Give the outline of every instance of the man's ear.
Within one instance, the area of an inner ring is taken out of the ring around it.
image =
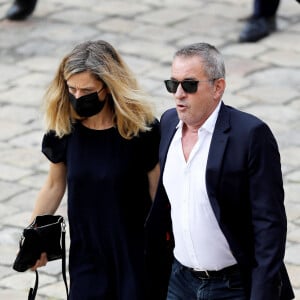
[[[216,79],[214,83],[214,91],[215,99],[219,100],[220,99],[221,99],[226,87],[226,82],[224,78],[218,78],[220,79]]]

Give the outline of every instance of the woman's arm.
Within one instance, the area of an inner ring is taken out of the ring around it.
[[[59,206],[65,192],[66,186],[66,166],[63,162],[59,163],[54,163],[56,164],[50,162],[49,172],[44,185],[41,189],[37,197],[34,209],[31,218],[31,223],[37,215],[54,214]]]
[[[31,218],[31,223],[37,215],[54,214],[60,204],[66,189],[66,167],[64,163],[57,163],[55,164],[50,162],[49,172],[44,185],[39,192]],[[35,270],[38,268],[46,265],[48,261],[47,259],[47,255],[44,251],[41,255],[40,259],[38,259],[36,263],[30,270]]]

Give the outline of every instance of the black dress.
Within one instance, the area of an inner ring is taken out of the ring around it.
[[[92,130],[79,123],[75,124],[72,133],[62,138],[56,137],[53,131],[45,135],[42,144],[42,151],[53,163],[64,162],[67,167],[68,213],[71,240],[69,260],[70,284],[70,300],[145,300],[144,289],[144,222],[151,204],[149,193],[147,174],[158,162],[159,129],[157,120],[152,126],[152,130],[130,140],[122,138],[117,129],[113,128],[102,130]]]

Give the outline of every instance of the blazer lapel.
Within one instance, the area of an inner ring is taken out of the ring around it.
[[[219,182],[220,172],[222,166],[223,158],[226,147],[228,140],[228,132],[230,128],[230,119],[229,112],[226,106],[222,103],[215,127],[215,129],[212,138],[209,152],[208,157],[206,173],[206,185],[209,198],[213,209],[216,216],[217,220],[220,220],[220,211],[219,206],[217,202],[217,198],[216,192],[218,189],[217,187]]]
[[[161,173],[163,173],[164,168],[169,147],[172,139],[176,131],[176,127],[179,121],[177,113],[175,109],[174,110],[172,114],[172,115],[168,117],[168,119],[164,121],[164,124],[161,129],[161,138],[159,154],[160,154],[160,161]]]

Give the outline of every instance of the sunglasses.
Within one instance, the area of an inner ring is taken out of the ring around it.
[[[180,81],[169,79],[171,80],[166,80],[164,81],[166,88],[169,93],[176,93],[176,92],[179,85],[180,83],[182,88],[186,93],[197,93],[198,83],[203,82],[215,81],[213,80],[215,79],[199,81],[195,80],[186,80]]]

